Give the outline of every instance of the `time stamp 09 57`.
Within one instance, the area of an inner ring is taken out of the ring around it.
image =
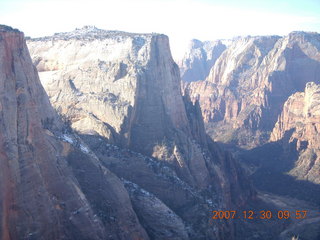
[[[270,219],[274,218],[281,219],[305,219],[307,216],[308,211],[306,210],[297,210],[293,211],[285,210],[271,211],[267,210],[255,211],[251,210],[241,211],[235,211],[229,210],[231,211],[225,210],[226,211],[219,210],[221,211],[212,211],[212,219],[250,219],[248,220],[255,219]]]

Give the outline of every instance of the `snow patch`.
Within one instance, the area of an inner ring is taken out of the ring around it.
[[[81,144],[80,145],[80,150],[85,153],[89,153],[90,152],[88,148],[85,146]]]
[[[74,143],[74,141],[71,136],[69,136],[65,134],[64,135],[63,133],[62,138],[64,141],[69,143],[72,144]]]

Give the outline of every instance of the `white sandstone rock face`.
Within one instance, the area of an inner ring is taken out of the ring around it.
[[[163,119],[158,119],[158,128],[162,128],[164,124],[170,124],[178,128],[187,128],[187,120],[180,94],[178,69],[174,66],[166,36],[157,34],[133,34],[121,32],[100,30],[93,27],[86,27],[70,33],[62,33],[49,37],[30,40],[28,44],[33,60],[40,74],[41,80],[50,98],[51,103],[64,115],[70,120],[74,129],[84,134],[94,134],[93,130],[113,142],[117,140],[128,145],[130,141],[129,134],[138,110],[135,108],[137,101],[150,101],[146,104],[152,106],[152,98],[160,98],[163,104],[158,112],[168,116],[168,123],[164,123]],[[151,93],[155,96],[147,96],[147,88],[153,87],[157,90],[157,86],[164,86],[162,91]],[[161,69],[155,73],[155,69]],[[165,74],[159,75],[159,71]]]

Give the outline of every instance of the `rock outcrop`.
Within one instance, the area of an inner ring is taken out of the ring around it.
[[[215,140],[225,142],[232,142],[241,147],[250,148],[260,145],[268,141],[270,133],[281,112],[284,103],[290,95],[298,91],[303,91],[307,82],[311,81],[319,82],[320,72],[320,35],[316,33],[292,32],[288,36],[282,37],[275,36],[265,37],[248,37],[235,39],[216,61],[209,75],[205,81],[193,82],[186,87],[193,101],[199,100],[208,132]]]
[[[226,48],[226,46],[221,40],[213,41],[208,41],[202,42],[194,38],[190,43],[189,48],[182,60],[178,64],[180,68],[181,78],[184,82],[190,82],[202,80],[206,79],[211,69],[215,62],[222,53]]]
[[[69,33],[60,33],[50,37],[29,40],[28,45],[34,62],[40,73],[41,80],[53,106],[71,125],[104,166],[108,168],[124,180],[129,192],[133,206],[142,225],[153,239],[161,239],[162,233],[168,239],[188,239],[186,234],[192,239],[232,239],[235,235],[233,223],[221,221],[210,221],[210,208],[237,208],[256,195],[253,190],[243,171],[232,158],[230,154],[225,153],[206,136],[199,104],[193,104],[188,96],[182,97],[181,92],[179,69],[172,59],[167,36],[158,34],[136,34],[101,30],[93,27],[86,27]],[[168,224],[166,220],[178,224],[175,230],[167,231]],[[156,206],[156,211],[150,213],[152,203]]]
[[[320,183],[320,131],[319,133],[320,125],[320,85],[312,82],[307,83],[307,84],[304,92],[298,92],[289,97],[284,105],[283,110],[271,134],[270,141],[281,141],[284,147],[288,149],[292,148],[292,143],[299,154],[299,157],[295,164],[294,168],[290,170],[290,174],[297,177],[299,179],[308,180],[315,183]]]
[[[95,157],[81,151],[85,149],[79,139],[81,148],[77,148],[67,142],[63,134],[65,130],[63,124],[51,106],[47,96],[39,80],[37,72],[33,65],[22,33],[17,30],[1,25],[0,30],[0,162],[0,236],[1,240],[35,239],[149,239],[145,231],[141,226],[131,204],[128,193],[120,180],[103,166]]]
[[[188,125],[179,88],[180,84],[178,69],[171,57],[167,37],[159,34],[147,34],[143,35],[99,30],[95,28],[87,28],[64,34],[57,34],[50,38],[35,39],[28,42],[30,51],[52,103],[63,115],[67,115],[74,129],[81,133],[89,133],[94,130],[100,135],[105,137],[111,142],[129,146],[136,144],[135,138],[140,137],[139,146],[134,147],[149,150],[154,141],[165,136],[167,126],[178,129],[188,131]],[[135,122],[144,120],[150,129],[141,128]],[[142,118],[140,109],[146,110]],[[161,107],[155,104],[162,101]],[[143,138],[140,132],[148,135]],[[135,105],[142,106],[136,109]],[[62,55],[60,49],[64,50]]]

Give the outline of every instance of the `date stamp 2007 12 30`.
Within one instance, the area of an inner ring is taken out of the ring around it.
[[[285,219],[305,219],[307,216],[307,210],[297,210],[293,211],[285,210],[272,211],[268,210],[254,211],[253,210],[239,211],[229,210],[219,211],[215,210],[217,211],[212,211],[212,219],[247,219],[251,220],[252,219],[270,219],[274,218],[287,220]]]

